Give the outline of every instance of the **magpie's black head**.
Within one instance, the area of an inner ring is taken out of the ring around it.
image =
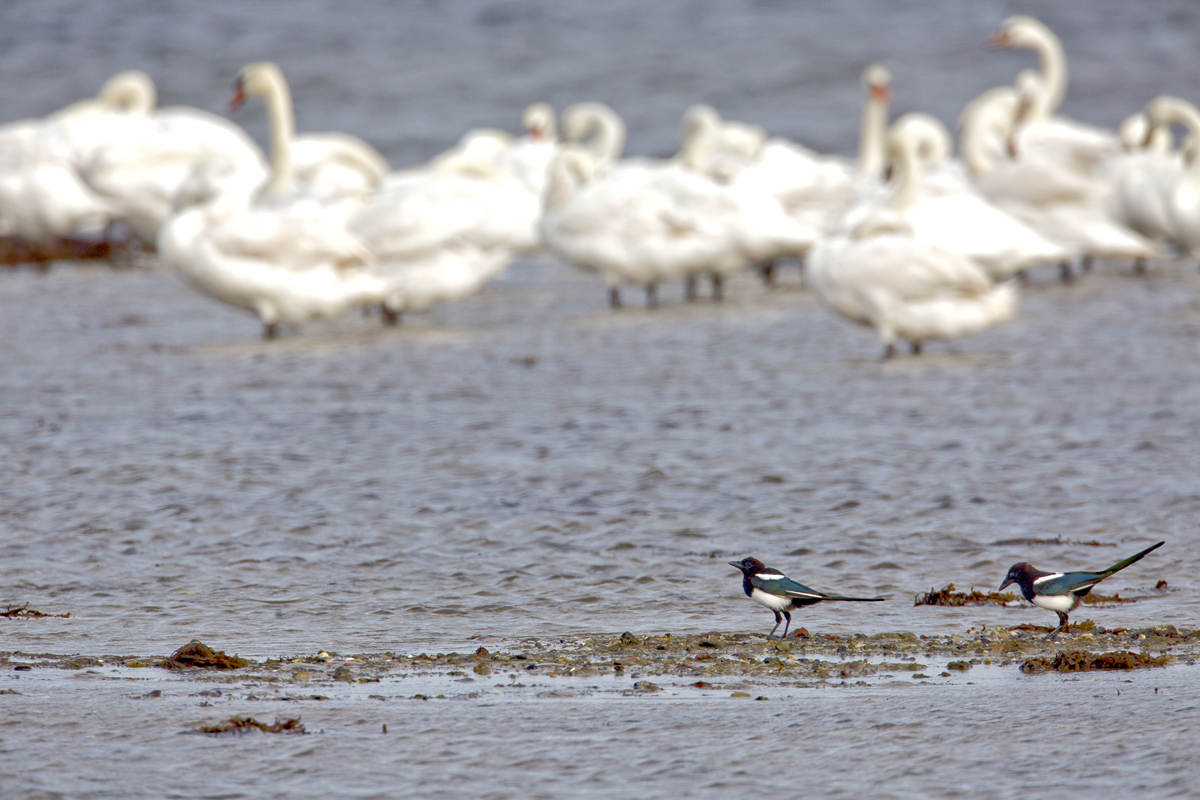
[[[750,576],[765,569],[765,564],[757,559],[752,557],[748,557],[738,561],[728,562],[729,564],[738,568],[742,571],[745,576]]]
[[[998,589],[1001,590],[1013,583],[1016,583],[1023,588],[1027,587],[1032,585],[1032,581],[1041,573],[1027,562],[1022,562],[1012,566],[1008,572],[1004,581]]]

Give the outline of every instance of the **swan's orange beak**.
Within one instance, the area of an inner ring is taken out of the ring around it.
[[[993,49],[1004,49],[1012,46],[1008,31],[1002,30],[992,36],[989,41],[990,47]]]
[[[232,111],[240,107],[245,101],[246,97],[240,79],[235,85],[234,92],[229,101],[229,110]]]
[[[872,99],[878,103],[886,106],[890,106],[892,99],[890,88],[886,86],[872,85],[871,90]]]

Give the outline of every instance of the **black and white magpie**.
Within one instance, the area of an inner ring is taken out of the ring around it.
[[[764,563],[753,557],[747,557],[740,561],[728,562],[743,572],[743,590],[748,597],[771,610],[775,616],[776,624],[767,638],[771,638],[786,617],[787,623],[781,638],[786,638],[791,619],[790,610],[826,601],[846,601],[869,602],[883,601],[887,598],[858,598],[826,594],[809,588],[790,579],[777,569],[766,567]]]
[[[1138,561],[1165,543],[1161,541],[1099,572],[1085,572],[1053,573],[1040,571],[1027,562],[1012,565],[999,589],[1001,590],[1013,583],[1018,584],[1025,599],[1040,607],[1054,611],[1058,616],[1061,625],[1044,638],[1051,639],[1069,627],[1068,614],[1081,604],[1082,600],[1097,583]]]

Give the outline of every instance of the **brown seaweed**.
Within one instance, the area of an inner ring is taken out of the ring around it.
[[[9,606],[2,612],[0,612],[0,617],[11,618],[47,618],[54,617],[63,618],[70,617],[70,612],[57,614],[45,613],[35,609],[30,609],[28,603],[20,607]]]
[[[970,592],[958,592],[954,584],[950,583],[940,590],[932,589],[926,593],[916,595],[914,599],[914,606],[925,605],[950,606],[983,605],[1005,605],[1016,600],[1016,595],[1011,592],[1000,593],[995,591],[983,592],[973,588]]]
[[[229,656],[222,651],[216,651],[196,639],[173,653],[170,657],[156,664],[156,666],[167,669],[201,668],[208,669],[235,669],[249,666],[250,662],[237,656]]]
[[[1131,651],[1100,653],[1078,650],[1057,653],[1053,658],[1037,657],[1026,660],[1020,667],[1021,671],[1030,674],[1049,671],[1068,672],[1102,670],[1124,670],[1165,666],[1174,659],[1170,656],[1157,656],[1135,653]]]
[[[983,605],[1006,605],[1019,599],[1015,593],[991,591],[985,592],[975,589],[968,592],[957,591],[955,585],[952,583],[939,590],[931,588],[929,592],[916,595],[914,599],[914,606],[925,605],[952,606]],[[1120,597],[1119,593],[1111,595],[1091,593],[1082,598],[1083,603],[1089,605],[1119,604],[1136,602],[1137,598]]]
[[[34,243],[14,237],[0,237],[0,264],[15,266],[21,264],[46,264],[53,261],[109,259],[114,250],[108,241],[92,241],[73,239],[54,239],[44,243]]]
[[[207,734],[244,733],[248,731],[256,730],[268,733],[289,733],[300,734],[307,733],[299,718],[289,718],[282,721],[278,720],[272,725],[267,725],[247,716],[235,716],[213,725],[201,726],[197,731]]]

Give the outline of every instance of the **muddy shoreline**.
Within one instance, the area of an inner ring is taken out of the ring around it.
[[[1181,630],[1169,625],[1138,629],[1107,629],[1084,622],[1079,630],[1045,641],[1046,628],[1035,626],[981,628],[943,636],[919,636],[910,632],[841,635],[802,631],[786,640],[767,640],[763,634],[713,632],[697,635],[660,635],[606,634],[558,639],[536,638],[502,641],[480,646],[473,652],[427,653],[340,653],[331,651],[256,660],[238,659],[247,665],[224,669],[193,667],[170,670],[182,678],[202,681],[319,684],[328,682],[367,683],[412,676],[501,679],[622,677],[643,680],[633,691],[658,691],[650,678],[706,688],[733,681],[747,685],[775,684],[782,680],[821,683],[878,677],[947,677],[950,671],[966,672],[976,666],[1021,667],[1028,671],[1053,670],[1056,662],[1060,671],[1195,665],[1200,651],[1200,630]],[[89,670],[103,667],[156,672],[167,669],[163,656],[29,654],[0,651],[0,668],[7,670]]]

